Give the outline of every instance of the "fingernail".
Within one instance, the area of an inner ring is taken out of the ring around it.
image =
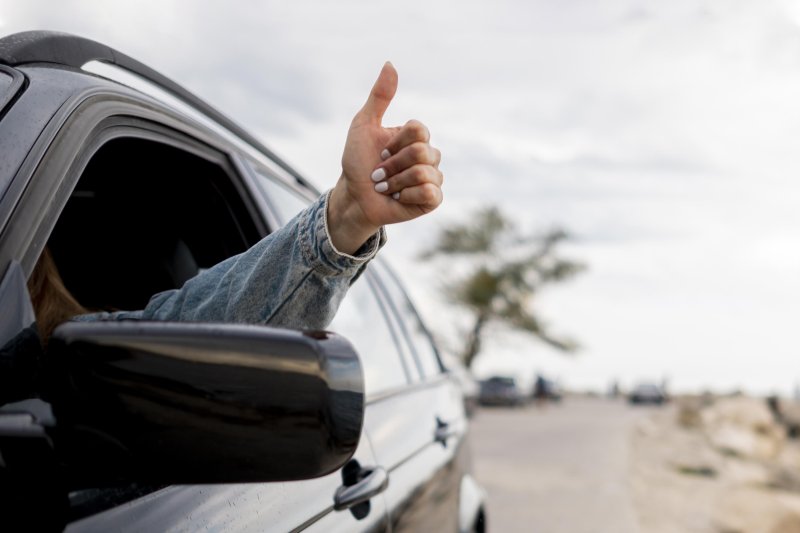
[[[400,194],[400,192],[396,192],[392,194],[392,198],[395,200],[399,200]]]
[[[386,177],[386,171],[382,168],[377,168],[371,175],[371,179],[376,182],[383,181]]]
[[[374,187],[375,191],[380,192],[384,192],[388,190],[388,183],[384,181],[383,181],[379,183],[377,183]]]
[[[384,160],[388,159],[391,155],[391,154],[388,149],[384,149],[381,153],[380,155],[382,160]]]

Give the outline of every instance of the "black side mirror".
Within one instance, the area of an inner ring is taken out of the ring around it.
[[[344,338],[328,332],[304,332],[246,325],[148,322],[68,322],[55,330],[45,365],[46,399],[52,404],[56,423],[49,431],[58,461],[64,466],[69,488],[93,487],[122,482],[176,484],[284,481],[318,477],[338,469],[352,456],[359,440],[364,414],[363,374],[356,352]]]

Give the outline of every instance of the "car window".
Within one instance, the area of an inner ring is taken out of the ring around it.
[[[397,314],[400,327],[407,342],[419,366],[423,376],[430,377],[440,374],[443,369],[440,358],[432,339],[415,308],[396,275],[386,263],[381,261],[375,261],[375,268],[381,275],[381,286],[387,295],[393,312]]]
[[[56,222],[47,242],[48,249],[68,290],[86,310],[142,309],[157,292],[179,287],[198,272],[246,249],[257,241],[263,232],[224,155],[209,148],[202,149],[189,139],[155,136],[145,139],[134,135],[115,137],[90,150],[90,157]],[[156,487],[129,484],[110,488],[89,488],[70,492],[70,514],[74,520],[90,515],[153,491]]]
[[[92,156],[62,212],[48,241],[50,250],[66,286],[83,306],[91,310],[142,309],[151,296],[161,291],[177,288],[199,271],[245,250],[260,238],[260,231],[222,159],[215,161],[162,142],[129,137],[120,137],[104,143]]]
[[[393,332],[386,320],[385,315],[368,280],[360,279],[353,284],[328,329],[346,337],[354,346],[360,358],[364,372],[365,384],[365,393],[368,399],[377,394],[406,385],[409,380],[409,370],[404,363]]]
[[[269,206],[276,212],[281,223],[284,224],[309,205],[311,199],[305,198],[279,181],[271,177],[265,172],[251,163],[250,166],[257,178],[256,182]]]

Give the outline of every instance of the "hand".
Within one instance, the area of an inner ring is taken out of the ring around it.
[[[431,146],[429,132],[422,123],[412,119],[401,127],[382,128],[381,120],[397,90],[397,73],[391,63],[386,62],[365,104],[352,121],[345,145],[342,161],[342,174],[332,192],[328,207],[328,221],[333,245],[342,252],[352,254],[383,225],[411,220],[436,209],[442,201],[441,186],[444,178],[438,168],[441,157],[440,152]]]

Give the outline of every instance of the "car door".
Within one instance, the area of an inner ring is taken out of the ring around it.
[[[397,278],[384,261],[376,261],[371,273],[372,282],[394,324],[402,343],[411,354],[418,368],[418,377],[408,386],[391,394],[368,400],[365,424],[379,463],[390,472],[391,483],[385,494],[393,531],[459,530],[460,489],[469,466],[466,439],[467,426],[461,390],[451,376],[445,373],[430,335]]]
[[[163,118],[151,101],[139,107],[134,96],[97,95],[81,102],[48,143],[36,150],[42,159],[25,167],[37,169],[28,176],[19,176],[28,183],[2,241],[12,243],[22,270],[7,270],[9,293],[19,296],[20,276],[25,277],[46,241],[52,249],[67,285],[90,309],[116,303],[118,308],[140,308],[154,292],[177,287],[195,272],[248,247],[269,231],[268,219],[254,195],[247,177],[238,173],[234,151],[228,142],[215,144],[215,135],[164,110]],[[144,531],[189,530],[285,531],[306,528],[328,531],[383,530],[387,526],[383,498],[369,502],[369,508],[333,510],[335,493],[348,482],[339,471],[317,479],[280,483],[154,487],[131,484],[70,492],[67,531]],[[353,458],[363,465],[376,464],[368,439],[363,438]]]

